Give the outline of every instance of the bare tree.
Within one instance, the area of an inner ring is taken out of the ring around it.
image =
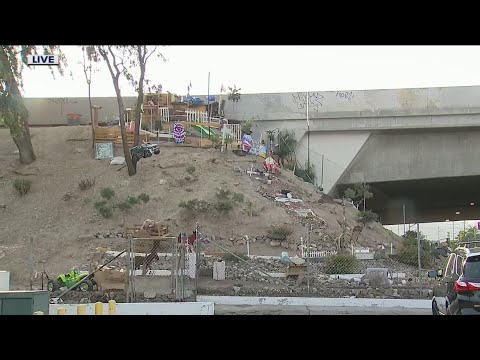
[[[120,121],[120,125],[122,137],[122,143],[129,176],[132,176],[136,174],[136,163],[133,162],[128,146],[124,114],[125,112],[125,108],[119,84],[120,77],[125,71],[125,66],[124,62],[128,56],[128,50],[126,46],[115,46],[110,45],[106,46],[98,46],[98,51],[106,63],[111,75],[117,98]]]
[[[145,80],[146,66],[147,62],[150,56],[156,51],[157,47],[155,47],[150,51],[148,50],[146,45],[137,45],[132,51],[132,58],[137,60],[132,61],[131,64],[135,66],[139,65],[140,71],[139,81],[134,80],[133,75],[126,71],[125,75],[130,82],[135,86],[138,93],[134,116],[135,122],[135,127],[134,142],[135,146],[139,144],[140,136],[140,119],[142,111],[142,107],[144,95],[144,85],[147,85],[150,92],[152,88],[149,85],[149,80]],[[158,56],[162,56],[161,54]]]

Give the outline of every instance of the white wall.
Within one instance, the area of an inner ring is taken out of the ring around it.
[[[323,166],[323,180],[324,192],[327,193],[331,190],[366,142],[370,136],[370,132],[365,132],[359,131],[357,132],[314,132],[310,133],[310,163],[314,166],[316,175],[316,181],[317,185],[321,186],[322,158],[322,154],[324,155]],[[308,138],[306,133],[298,143],[297,152],[297,160],[303,166],[307,160]],[[360,182],[364,179],[359,178],[356,182]]]
[[[214,315],[214,306],[213,302],[184,302],[180,303],[117,303],[116,315]],[[58,308],[62,307],[67,309],[67,315],[76,315],[77,307],[80,304],[51,304],[49,308],[50,315],[56,315]],[[87,315],[94,315],[95,304],[91,303],[86,304],[86,311]],[[108,315],[108,304],[104,303],[103,306],[103,311],[104,315]]]
[[[197,296],[197,300],[211,302],[221,305],[274,305],[319,306],[328,306],[339,307],[343,306],[354,307],[393,307],[423,309],[431,309],[431,300],[407,299],[380,299],[358,298],[353,299],[341,298],[316,298],[294,297],[260,297],[238,296]]]

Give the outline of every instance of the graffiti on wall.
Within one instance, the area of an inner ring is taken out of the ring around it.
[[[339,98],[350,100],[352,100],[354,98],[354,94],[353,91],[337,91],[336,93],[336,97]]]
[[[258,97],[258,101],[261,105],[268,106],[272,106],[279,103],[278,95],[277,97],[270,95],[264,95],[260,94]]]
[[[323,105],[324,96],[318,92],[310,92],[309,95],[309,111],[319,112],[320,109]],[[307,102],[307,93],[292,93],[293,102],[299,110],[306,110]]]
[[[79,101],[68,98],[50,98],[46,99],[51,103],[60,104],[77,104],[78,102]]]
[[[59,112],[60,118],[63,118],[64,114],[64,105],[71,104],[76,104],[79,102],[76,100],[74,100],[70,98],[47,98],[47,102],[59,105]]]

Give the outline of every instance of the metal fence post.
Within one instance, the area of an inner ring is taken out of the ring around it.
[[[417,223],[417,249],[418,269],[418,274],[420,290],[420,298],[422,294],[422,288],[421,269],[421,245],[420,243],[421,239],[420,232],[419,223]]]
[[[310,291],[310,241],[312,225],[310,223],[308,228],[307,247],[307,292],[309,295]]]
[[[199,233],[199,227],[198,222],[196,222],[195,237],[195,255],[196,259],[195,264],[195,280],[194,278],[195,283],[194,287],[195,287],[194,291],[195,295],[195,301],[198,294],[198,282],[199,278],[200,262],[200,240],[198,235]]]

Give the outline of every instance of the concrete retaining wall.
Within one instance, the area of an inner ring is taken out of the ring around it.
[[[348,298],[315,298],[293,297],[259,297],[237,296],[197,296],[197,301],[212,302],[221,305],[280,305],[284,306],[288,305],[299,306],[313,306],[336,307],[371,307],[396,308],[431,309],[431,300],[405,299],[376,299],[358,298],[354,299]]]

